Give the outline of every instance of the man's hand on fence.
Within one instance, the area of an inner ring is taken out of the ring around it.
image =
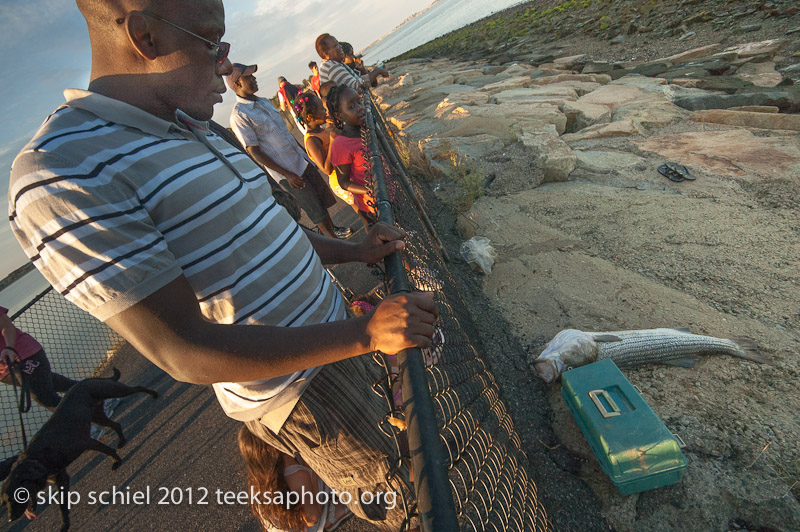
[[[395,354],[405,349],[416,347],[425,348],[430,346],[432,337],[436,330],[434,325],[438,318],[438,310],[433,300],[433,293],[420,293],[402,294],[390,296],[383,300],[369,316],[366,331],[370,339],[370,349],[382,351],[387,354]]]
[[[405,232],[395,227],[382,223],[374,225],[364,240],[358,246],[358,251],[359,261],[371,264],[377,263],[390,254],[404,249],[405,245],[402,240],[407,236]]]

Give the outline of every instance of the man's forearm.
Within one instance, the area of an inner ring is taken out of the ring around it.
[[[294,328],[253,325],[227,325],[197,322],[196,327],[187,331],[170,343],[157,342],[150,346],[134,346],[141,349],[156,363],[178,380],[202,384],[210,384],[216,382],[240,382],[274,378],[370,352],[369,340],[365,333],[363,318]]]
[[[127,310],[107,320],[107,324],[124,337],[141,353],[178,380],[200,384],[231,381],[238,382],[274,378],[368,352],[370,347],[363,318],[294,328],[259,325],[213,324],[202,317],[191,288],[185,278],[179,278]],[[179,302],[186,302],[189,297],[193,303],[189,308]]]
[[[180,277],[133,306],[108,319],[106,323],[125,338],[141,353],[177,380],[199,384],[222,382],[242,382],[274,378],[359,355],[378,349],[391,354],[413,346],[428,347],[436,314],[434,303],[418,293],[387,298],[371,315],[341,321],[293,328],[261,325],[239,325],[210,323],[202,315],[191,287],[185,278]]]
[[[343,240],[327,237],[319,234],[307,228],[303,228],[314,249],[319,256],[323,264],[340,264],[350,262],[363,262],[358,244]]]

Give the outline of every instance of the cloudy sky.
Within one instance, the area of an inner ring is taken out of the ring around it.
[[[33,135],[48,114],[63,102],[62,90],[70,87],[85,88],[88,83],[90,64],[89,41],[84,21],[73,2],[68,0],[3,0],[3,15],[0,20],[2,62],[0,66],[0,92],[3,96],[3,117],[0,131],[0,208],[4,214],[8,211],[7,193],[9,173],[14,156]],[[307,62],[319,59],[314,49],[314,42],[318,34],[328,32],[352,44],[357,52],[389,32],[412,14],[426,8],[434,0],[225,0],[227,29],[225,40],[232,44],[231,60],[257,65],[262,96],[272,96],[277,89],[275,81],[280,74],[296,83],[309,76]],[[6,222],[0,223],[0,279],[27,261]],[[234,98],[229,90],[223,103],[217,106],[214,119],[226,125]]]

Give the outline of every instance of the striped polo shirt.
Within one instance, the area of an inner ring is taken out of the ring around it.
[[[78,306],[103,321],[135,304],[182,275],[190,282],[205,318],[221,324],[259,324],[292,327],[345,319],[344,304],[303,231],[275,201],[264,172],[248,156],[207,130],[205,122],[196,122],[178,110],[175,122],[168,122],[127,104],[89,91],[65,90],[66,103],[53,113],[13,162],[9,193],[9,218],[14,233],[29,258],[56,290]],[[248,421],[280,407],[286,416],[317,368],[278,378],[244,383],[218,383],[214,386],[223,407],[231,417]]]
[[[321,84],[332,80],[337,85],[345,85],[355,90],[369,85],[369,75],[360,75],[344,64],[333,60],[328,59],[323,62],[319,68]]]

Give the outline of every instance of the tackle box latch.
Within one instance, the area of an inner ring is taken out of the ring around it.
[[[608,418],[618,416],[622,413],[620,409],[606,390],[601,389],[589,392],[590,397],[601,414],[604,418]],[[608,404],[611,409],[611,412],[607,409],[605,404],[601,400],[599,396],[602,396]]]

